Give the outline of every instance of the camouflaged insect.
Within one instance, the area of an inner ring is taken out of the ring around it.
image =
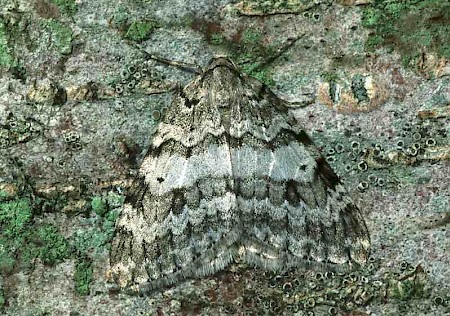
[[[141,289],[152,289],[180,282],[185,278],[207,276],[223,269],[233,261],[241,261],[269,270],[282,270],[299,266],[329,268],[364,264],[368,258],[370,243],[369,234],[362,215],[333,171],[305,132],[290,113],[287,105],[262,83],[241,73],[231,61],[222,57],[213,59],[205,70],[184,88],[179,90],[173,102],[160,123],[117,222],[111,250],[111,276],[121,287],[136,286]]]

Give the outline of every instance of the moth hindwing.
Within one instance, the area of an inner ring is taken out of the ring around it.
[[[369,234],[363,217],[336,175],[321,155],[307,134],[298,124],[283,101],[261,82],[243,75],[231,61],[225,58],[215,58],[204,71],[185,87],[178,92],[159,125],[117,222],[111,250],[111,274],[121,287],[136,285],[152,289],[176,283],[186,278],[210,275],[224,268],[235,259],[270,270],[284,270],[292,267],[310,265],[327,268],[365,264],[368,257],[370,244]]]

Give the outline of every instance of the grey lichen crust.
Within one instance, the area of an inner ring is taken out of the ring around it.
[[[361,214],[332,170],[306,133],[299,126],[283,101],[278,98],[263,84],[242,74],[229,59],[215,58],[204,72],[179,92],[160,124],[117,222],[111,250],[111,276],[121,287],[134,286],[150,289],[177,283],[185,278],[210,275],[224,268],[235,259],[270,270],[282,270],[298,266],[317,266],[329,268],[364,264],[368,257],[370,245],[369,233]]]

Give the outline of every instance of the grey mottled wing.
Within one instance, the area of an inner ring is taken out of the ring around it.
[[[348,265],[365,263],[369,254],[370,240],[368,231],[361,214],[336,175],[305,132],[301,129],[282,101],[275,96],[267,87],[252,79],[244,79],[236,86],[242,89],[240,96],[241,104],[231,103],[230,145],[236,196],[243,234],[239,240],[241,253],[245,261],[270,269],[283,270],[292,266],[309,265],[343,268],[342,264]],[[249,92],[257,90],[257,94]],[[220,87],[211,87],[216,90]]]
[[[160,124],[118,221],[111,249],[111,272],[115,280],[122,286],[137,284],[152,288],[175,283],[184,278],[208,275],[222,269],[235,258],[267,269],[278,270],[312,263],[329,267],[365,263],[369,252],[370,240],[363,218],[337,177],[304,131],[300,129],[282,102],[266,87],[259,82],[241,75],[232,63],[225,59],[215,59],[204,73],[179,92],[171,107]]]
[[[145,158],[117,223],[111,249],[111,274],[122,287],[147,282],[151,288],[174,283],[185,277],[207,275],[223,268],[232,260],[235,243],[239,236],[237,221],[233,216],[236,212],[236,206],[228,141],[218,112],[214,112],[203,100],[188,99],[181,91],[160,124]],[[195,107],[189,102],[196,102]]]

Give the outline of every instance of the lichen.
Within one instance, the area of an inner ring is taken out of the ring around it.
[[[31,266],[34,260],[38,257],[44,264],[51,265],[57,263],[70,256],[71,252],[68,242],[58,231],[54,225],[39,224],[33,223],[33,210],[36,206],[28,197],[24,197],[0,203],[0,268],[1,274],[10,273],[16,267],[26,268]]]
[[[439,57],[450,58],[450,2],[437,0],[427,0],[423,1],[413,0],[404,1],[394,0],[381,0],[367,6],[363,9],[362,25],[372,30],[366,43],[366,49],[370,51],[382,46],[395,49],[403,55],[403,61],[406,66],[415,67],[417,59],[424,50],[428,52],[434,53]]]
[[[4,191],[5,190],[0,190],[0,202],[6,200],[9,196],[8,192]]]
[[[355,98],[359,101],[358,102],[368,101],[370,100],[368,96],[367,91],[365,87],[365,80],[363,76],[358,74],[357,74],[353,76],[352,80],[352,84],[351,88]]]
[[[5,238],[0,238],[0,271],[1,271],[6,274],[10,273],[13,269],[16,263],[16,260],[10,250],[7,246],[8,242]]]
[[[236,5],[237,10],[246,15],[251,15],[262,16],[272,14],[300,13],[307,10],[312,8],[315,3],[310,1],[294,0],[276,0],[272,1],[256,0],[245,0]],[[318,18],[318,14],[310,14],[316,19]]]
[[[51,0],[51,2],[57,6],[63,12],[69,15],[72,15],[76,13],[77,11],[77,5],[75,0]]]
[[[0,287],[0,310],[2,309],[6,302],[5,296],[4,295],[3,289],[4,288]]]
[[[93,269],[92,264],[90,261],[86,260],[79,260],[81,261],[77,262],[74,275],[75,289],[76,292],[81,295],[88,295],[90,290],[90,285],[93,280]]]
[[[224,36],[220,34],[216,33],[211,35],[210,42],[213,45],[223,45],[225,41]]]
[[[18,198],[13,200],[0,203],[0,275],[7,274],[13,271],[17,263],[17,258],[24,246],[26,246],[26,228],[30,225],[32,214],[30,200],[26,198]]]
[[[106,203],[105,202],[102,197],[98,196],[94,197],[93,197],[91,201],[91,207],[94,212],[95,213],[100,216],[103,216],[107,211]]]
[[[54,19],[49,19],[45,24],[50,31],[52,35],[52,41],[55,46],[60,53],[66,55],[71,53],[72,51],[73,32],[70,27]]]
[[[123,203],[124,199],[122,195],[112,192],[92,198],[91,208],[97,215],[88,219],[92,224],[89,229],[80,231],[67,238],[63,236],[58,228],[54,225],[46,223],[36,219],[45,211],[51,211],[62,208],[66,203],[66,199],[58,195],[51,199],[44,199],[36,196],[32,201],[25,192],[22,192],[22,196],[14,199],[10,198],[0,202],[0,277],[9,275],[19,270],[26,271],[33,268],[37,258],[48,267],[60,263],[67,258],[75,258],[78,262],[76,266],[74,275],[75,291],[81,295],[89,295],[89,288],[93,278],[93,269],[92,260],[100,253],[105,252],[114,232],[114,224],[118,214],[118,209]]]
[[[13,57],[11,48],[8,45],[8,38],[6,29],[3,22],[0,16],[0,67],[4,67],[8,68],[13,66],[16,64],[15,61],[14,57]]]
[[[148,38],[153,31],[159,27],[159,23],[155,20],[136,20],[138,21],[133,21],[129,26],[125,34],[125,38],[138,42],[140,42]]]
[[[26,120],[19,120],[11,114],[6,118],[6,124],[0,124],[0,149],[9,147],[14,145],[18,143],[25,143],[32,139],[38,135],[41,129],[40,124],[34,120],[30,119]],[[8,195],[7,191],[0,194],[0,200],[2,200],[2,194]]]
[[[71,253],[68,241],[59,233],[58,228],[52,225],[45,225],[38,228],[35,232],[31,234],[30,240],[34,242],[37,257],[41,259],[44,264],[53,265],[60,262],[66,258],[69,258]]]
[[[11,201],[5,202],[0,203],[0,225],[1,229],[0,236],[7,238],[14,238],[19,236],[24,233],[25,226],[29,224],[32,217],[32,212],[31,207],[30,200],[26,198],[22,198]]]
[[[266,45],[263,40],[263,33],[258,28],[250,27],[237,36],[238,40],[228,38],[221,33],[206,34],[211,44],[217,46],[221,46],[230,52],[230,56],[237,64],[244,73],[255,78],[268,85],[274,85],[274,81],[271,75],[269,66],[264,63],[274,56],[276,50],[275,48],[276,44]]]
[[[89,218],[89,229],[77,231],[71,238],[71,244],[79,256],[95,255],[102,252],[109,247],[109,244],[114,232],[115,224],[119,212],[118,209],[123,203],[124,199],[123,195],[110,192],[105,196],[96,196],[91,199],[91,209],[98,216]]]

